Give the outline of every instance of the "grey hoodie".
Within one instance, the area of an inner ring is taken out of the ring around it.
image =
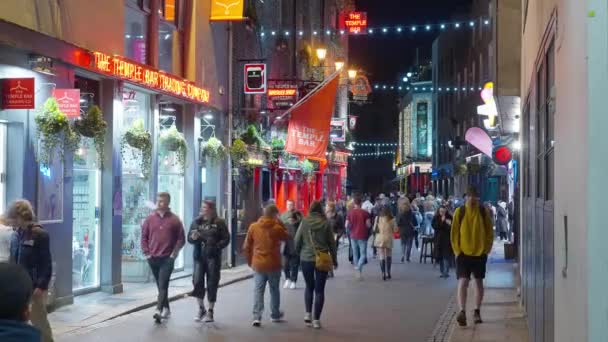
[[[331,255],[334,261],[334,265],[337,261],[337,253],[334,235],[331,229],[328,221],[324,215],[316,213],[312,213],[303,220],[300,227],[297,232],[295,238],[295,244],[296,252],[299,254],[302,261],[315,261],[315,251],[311,242],[311,232],[315,246],[318,251],[328,251]]]

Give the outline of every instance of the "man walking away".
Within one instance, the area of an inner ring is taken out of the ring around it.
[[[170,193],[162,192],[157,195],[157,209],[151,214],[146,219],[142,225],[142,231],[141,244],[142,250],[147,259],[157,285],[158,291],[158,296],[157,309],[153,316],[156,322],[160,323],[162,319],[166,319],[170,317],[170,311],[168,297],[168,292],[170,277],[174,268],[174,262],[180,250],[185,244],[184,226],[178,216],[172,213],[169,207],[170,203]]]
[[[264,215],[256,222],[250,226],[244,243],[243,250],[249,265],[254,271],[254,296],[253,319],[252,324],[255,328],[260,326],[264,307],[264,298],[266,283],[269,284],[271,300],[271,320],[276,323],[281,322],[284,315],[280,310],[280,294],[279,285],[281,274],[281,253],[280,249],[282,241],[286,241],[289,237],[288,231],[280,222],[278,218],[279,211],[275,205],[268,205],[264,210]]]
[[[41,337],[39,331],[28,323],[30,316],[30,305],[33,289],[32,281],[26,271],[18,265],[0,262],[0,341],[5,342],[41,342]]]
[[[42,337],[42,342],[53,342],[52,331],[48,320],[46,307],[47,303],[48,288],[52,273],[52,260],[50,252],[49,235],[45,229],[35,221],[35,215],[29,200],[15,200],[10,206],[5,214],[0,218],[0,222],[5,225],[14,227],[15,232],[12,236],[10,247],[10,262],[20,265],[29,275],[34,287],[31,303],[31,312],[30,319],[33,325],[40,330]],[[0,282],[7,281],[0,278]],[[0,307],[4,303],[0,301]]]
[[[204,201],[200,211],[200,215],[191,225],[188,237],[188,242],[194,245],[194,250],[193,254],[194,264],[193,282],[194,288],[192,295],[198,299],[198,303],[199,309],[195,321],[214,322],[214,312],[221,273],[221,262],[222,250],[227,247],[230,242],[230,235],[225,221],[217,216],[215,202],[211,201]],[[208,293],[208,297],[209,311],[205,310],[204,300],[206,289]]]
[[[480,311],[484,293],[483,280],[485,278],[487,258],[492,249],[493,237],[493,231],[491,213],[483,207],[480,201],[478,192],[473,186],[468,189],[466,204],[456,210],[451,231],[451,243],[455,255],[458,281],[458,302],[460,310],[457,319],[460,326],[466,326],[467,322],[466,315],[466,304],[469,281],[472,273],[474,277],[476,286],[476,307],[474,313],[474,323],[478,324],[482,322]]]
[[[349,212],[346,221],[346,226],[350,231],[353,253],[353,259],[355,263],[356,275],[358,279],[362,280],[362,270],[367,254],[367,242],[369,238],[369,229],[371,226],[371,221],[369,213],[361,208],[361,198],[357,196],[354,201],[354,209]]]
[[[280,219],[283,224],[286,225],[289,223],[289,218],[296,212],[295,208],[295,204],[293,200],[289,199],[286,202],[286,210],[282,215],[281,213]]]

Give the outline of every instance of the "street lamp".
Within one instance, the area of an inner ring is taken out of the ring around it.
[[[351,80],[352,79],[356,78],[357,74],[357,70],[355,69],[351,69],[349,70],[348,71],[348,76]]]
[[[317,56],[320,61],[323,61],[325,59],[327,52],[328,51],[324,48],[317,48],[316,51]]]
[[[345,63],[342,59],[338,59],[335,61],[335,65],[336,71],[339,71],[344,67]]]

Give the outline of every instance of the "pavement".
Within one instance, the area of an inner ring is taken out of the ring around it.
[[[143,340],[148,341],[274,341],[287,340],[291,342],[304,341],[420,341],[435,340],[436,325],[445,317],[446,304],[451,303],[456,282],[454,278],[440,280],[438,268],[430,264],[418,264],[417,253],[412,259],[413,263],[400,263],[399,244],[396,240],[394,251],[393,280],[382,281],[377,259],[373,259],[370,251],[369,264],[365,267],[362,281],[356,280],[353,268],[347,260],[347,255],[344,250],[339,257],[340,266],[335,277],[328,280],[322,321],[323,329],[315,330],[306,327],[303,322],[304,310],[303,278],[299,277],[297,290],[281,290],[282,309],[285,313],[285,323],[271,323],[266,310],[261,328],[251,327],[253,296],[253,281],[249,279],[234,283],[219,290],[215,314],[216,323],[196,323],[193,319],[197,310],[196,300],[187,296],[171,303],[172,317],[159,325],[152,323],[153,308],[147,308],[64,333],[59,333],[55,326],[56,341],[66,342],[79,341],[110,341],[114,342]],[[267,308],[270,296],[266,293]],[[174,288],[170,294],[179,292]]]
[[[474,309],[474,292],[472,283],[469,289],[469,294],[467,298],[467,309],[468,327],[459,327],[455,320],[455,315],[458,310],[455,302],[449,310],[452,317],[448,342],[529,342],[526,316],[521,306],[516,288],[518,285],[517,264],[504,261],[504,251],[502,243],[496,242],[489,260],[487,277],[485,282],[486,288],[481,310],[482,318],[484,323],[476,325],[472,324],[472,309]]]

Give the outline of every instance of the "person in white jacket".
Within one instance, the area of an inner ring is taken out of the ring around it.
[[[0,224],[0,262],[8,262],[10,257],[10,243],[13,232],[12,228]]]

